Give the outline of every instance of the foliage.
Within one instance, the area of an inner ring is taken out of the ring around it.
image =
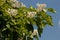
[[[40,36],[40,38],[43,31],[43,29],[45,26],[47,24],[51,26],[53,26],[52,17],[48,14],[47,13],[48,11],[54,13],[55,13],[55,10],[52,8],[46,8],[46,4],[37,4],[37,8],[34,8],[31,6],[28,8],[22,3],[16,0],[0,0],[0,40],[33,40],[33,38],[37,38],[37,40],[38,40],[38,36]],[[37,30],[33,28],[35,27],[32,25],[36,25],[38,27]]]

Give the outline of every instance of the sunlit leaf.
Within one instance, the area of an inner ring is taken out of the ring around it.
[[[2,31],[8,30],[7,29],[7,28],[3,28]]]

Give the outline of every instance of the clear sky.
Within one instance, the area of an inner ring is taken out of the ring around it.
[[[56,14],[49,13],[51,16],[52,14],[54,25],[53,27],[47,25],[44,29],[42,34],[41,38],[38,39],[43,40],[60,40],[60,0],[19,0],[22,2],[28,7],[31,5],[34,7],[36,7],[36,3],[43,3],[47,4],[47,7],[51,7],[55,9],[57,11]]]

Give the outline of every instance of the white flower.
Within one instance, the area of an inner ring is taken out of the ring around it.
[[[25,33],[23,33],[23,36],[25,36]]]
[[[7,12],[12,16],[16,16],[18,12],[16,9],[8,9]]]
[[[11,4],[12,7],[16,8],[23,7],[27,7],[22,3],[18,2],[20,1],[15,1],[17,2]]]
[[[34,35],[38,35],[38,30],[36,29],[35,28],[32,34],[34,37]]]
[[[20,3],[21,8],[22,7],[26,7],[26,5],[22,3]]]
[[[37,4],[37,7],[41,7],[42,8],[46,7],[46,4]]]
[[[35,17],[36,13],[37,12],[28,12],[27,14],[27,18],[28,17],[30,18]]]
[[[43,9],[44,12],[47,12],[47,9]]]
[[[46,6],[46,4],[37,4],[37,11],[42,11],[42,10],[46,12],[46,9],[44,9]]]
[[[10,2],[16,2],[18,0],[10,0]]]
[[[33,38],[34,36],[38,36],[38,31],[39,30],[35,29],[34,30],[30,37]]]
[[[11,0],[8,2],[12,7],[16,8],[23,7],[27,7],[25,5],[17,0]]]
[[[19,8],[20,7],[20,3],[18,1],[16,2],[11,4],[11,6],[15,8],[15,7]]]

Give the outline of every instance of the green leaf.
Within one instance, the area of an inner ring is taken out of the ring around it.
[[[39,40],[39,39],[38,35],[33,36],[37,39],[35,40]]]
[[[29,37],[27,37],[27,40],[33,40],[33,38]]]
[[[52,17],[46,13],[42,11],[41,14],[42,18],[45,20],[48,25],[53,26]]]
[[[49,14],[46,18],[47,23],[51,26],[53,26],[52,18]]]
[[[43,33],[43,28],[38,27],[40,28],[38,28],[38,33],[41,38],[42,31]]]
[[[32,25],[36,25],[35,19],[34,18],[30,18],[29,17],[28,22],[29,20]]]
[[[7,29],[7,28],[3,28],[2,31],[8,30]]]
[[[53,8],[48,8],[48,11],[53,13],[57,13],[56,12]]]
[[[30,5],[30,9],[33,9],[32,5],[31,7]]]
[[[45,22],[41,22],[40,24],[41,28],[44,28],[45,27],[47,23]]]
[[[28,31],[32,31],[32,33],[34,29],[32,24],[26,24],[26,28]]]
[[[5,26],[10,29],[10,25],[8,24]]]

